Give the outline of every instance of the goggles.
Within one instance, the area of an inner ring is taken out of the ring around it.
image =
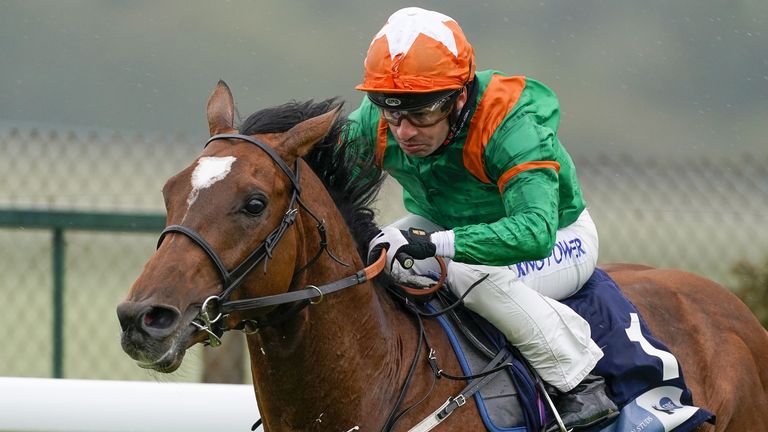
[[[391,125],[395,126],[399,126],[403,119],[407,119],[414,127],[426,127],[433,126],[449,116],[451,112],[456,100],[463,89],[460,89],[424,107],[408,110],[392,110],[381,107],[379,108],[385,121]]]

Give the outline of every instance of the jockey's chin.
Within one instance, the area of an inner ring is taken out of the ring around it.
[[[424,157],[428,156],[434,152],[438,148],[433,146],[429,143],[420,143],[398,142],[399,146],[404,152],[410,156],[420,157]]]

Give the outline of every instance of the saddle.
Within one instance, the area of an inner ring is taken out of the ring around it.
[[[442,328],[448,337],[463,374],[467,376],[481,373],[494,365],[494,360],[502,353],[506,356],[502,359],[508,366],[503,370],[489,376],[486,382],[478,383],[478,389],[473,395],[481,417],[489,431],[539,431],[546,422],[546,414],[536,382],[539,378],[530,368],[515,347],[508,344],[502,333],[478,315],[462,306],[456,308],[437,318]],[[424,307],[434,313],[456,302],[456,298],[447,290],[441,290]],[[471,380],[468,387],[474,384]]]
[[[580,292],[561,302],[572,308],[590,324],[593,340],[602,348],[605,355],[591,372],[606,379],[609,396],[621,410],[619,416],[609,424],[600,426],[598,432],[618,432],[636,430],[647,432],[691,432],[704,422],[714,423],[715,415],[693,405],[691,392],[686,385],[677,361],[664,344],[655,338],[635,307],[624,295],[609,275],[597,268]],[[478,380],[470,380],[468,387],[479,386],[473,394],[479,413],[489,431],[538,431],[551,420],[552,414],[546,407],[540,380],[513,346],[509,346],[503,335],[480,316],[463,307],[452,307],[445,313],[437,314],[457,301],[448,289],[443,288],[427,298],[416,298],[408,294],[408,301],[418,305],[425,313],[435,315],[450,340],[464,375],[476,375],[491,367],[497,354],[503,350],[509,351],[508,366],[480,384]]]

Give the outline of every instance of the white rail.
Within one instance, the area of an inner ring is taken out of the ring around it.
[[[13,378],[0,378],[0,431],[22,432],[27,431],[49,432],[128,431],[240,431],[247,432],[259,417],[252,385],[169,383],[59,379]]]

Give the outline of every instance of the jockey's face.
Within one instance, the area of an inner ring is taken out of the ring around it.
[[[402,150],[410,156],[423,157],[430,155],[440,147],[448,135],[450,128],[450,124],[447,116],[436,124],[429,126],[419,127],[410,122],[408,118],[405,117],[400,120],[400,125],[389,124],[389,128]],[[452,110],[460,111],[466,102],[467,98],[466,88],[458,97]]]

